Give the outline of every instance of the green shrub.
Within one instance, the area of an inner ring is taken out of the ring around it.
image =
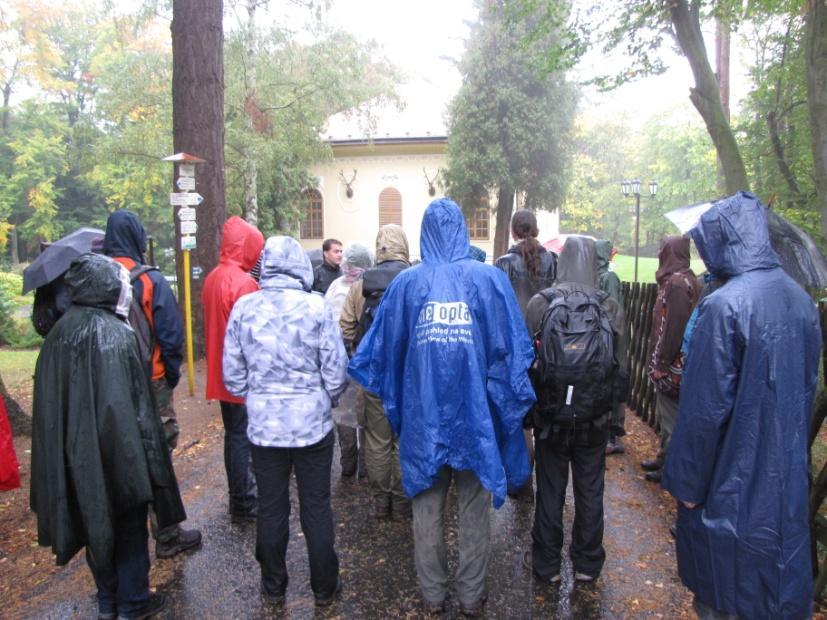
[[[22,276],[16,273],[4,272],[0,272],[0,287],[5,297],[11,300],[21,295],[23,280]]]
[[[35,331],[29,317],[15,318],[15,312],[17,305],[14,300],[19,294],[22,283],[22,279],[19,275],[0,272],[0,344],[7,345],[13,348],[28,348],[37,347],[42,343],[42,339]]]

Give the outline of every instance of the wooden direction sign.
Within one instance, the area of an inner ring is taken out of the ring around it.
[[[169,193],[170,205],[193,206],[201,204],[203,201],[203,196],[194,192],[178,192],[178,193]]]
[[[196,249],[196,237],[193,235],[183,235],[181,238],[181,250],[191,250]]]
[[[180,221],[196,221],[196,216],[197,211],[195,208],[191,207],[184,206],[179,209],[177,213],[178,217]]]
[[[176,185],[180,190],[185,191],[195,190],[195,178],[191,176],[179,176],[176,180]]]
[[[181,221],[180,226],[181,234],[186,235],[195,234],[197,231],[197,224],[195,221],[191,221],[187,220],[188,221]]]

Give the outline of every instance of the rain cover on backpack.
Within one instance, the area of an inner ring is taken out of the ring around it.
[[[611,408],[614,382],[617,367],[614,357],[613,333],[608,316],[600,304],[607,297],[603,291],[590,291],[573,284],[565,288],[549,288],[539,293],[550,302],[535,338],[537,356],[532,374],[538,396],[535,424],[541,427],[557,424],[572,424],[595,419]]]

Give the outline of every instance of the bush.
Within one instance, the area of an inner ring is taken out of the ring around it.
[[[0,272],[0,290],[2,290],[5,297],[11,300],[21,295],[23,283],[23,279],[21,275],[15,273],[5,272]]]
[[[39,346],[42,342],[42,338],[36,333],[29,317],[21,318],[15,318],[15,312],[19,306],[14,301],[20,294],[22,286],[22,277],[16,274],[4,272],[0,272],[0,343],[15,348],[30,348]]]

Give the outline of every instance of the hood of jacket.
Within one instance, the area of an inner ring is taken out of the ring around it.
[[[141,264],[145,262],[143,256],[147,248],[147,237],[146,232],[137,215],[131,211],[119,210],[110,215],[107,222],[103,244],[103,250],[106,255],[115,257],[120,256],[126,256]]]
[[[108,257],[99,254],[87,253],[75,259],[64,277],[64,284],[71,302],[76,305],[100,308],[113,312],[123,318],[127,318],[132,298],[132,288],[128,272],[125,267]]]
[[[614,246],[610,240],[597,240],[595,243],[596,256],[597,262],[597,273],[600,274],[608,272],[610,263],[611,255]]]
[[[688,237],[677,235],[664,237],[662,241],[658,257],[659,261],[659,267],[656,273],[656,280],[660,285],[671,275],[677,273],[684,273],[690,270],[690,241]]]
[[[395,224],[388,224],[381,227],[377,233],[376,242],[376,264],[391,261],[400,261],[409,264],[409,247],[407,237],[402,227]]]
[[[469,258],[470,250],[470,244],[464,216],[456,203],[449,199],[443,198],[432,201],[427,208],[422,219],[420,249],[423,263],[448,263]]]
[[[717,202],[701,217],[696,227],[690,231],[697,248],[709,271],[720,279],[725,279],[750,271],[780,267],[780,262],[770,243],[766,211],[755,196],[746,192],[740,192],[732,196]]]
[[[246,272],[250,272],[260,257],[264,244],[264,238],[262,234],[256,227],[237,216],[232,216],[223,225],[220,255],[220,264],[235,264],[239,266]]]
[[[584,284],[596,288],[597,267],[596,256],[596,244],[594,240],[583,236],[572,235],[567,238],[557,264],[557,283],[575,283]]]
[[[263,253],[260,283],[262,288],[283,287],[300,288],[310,292],[314,279],[312,263],[298,242],[290,236],[274,236],[267,239]]]

